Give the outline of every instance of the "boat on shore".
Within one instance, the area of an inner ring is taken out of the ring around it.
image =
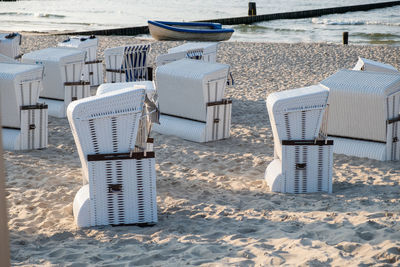
[[[222,41],[229,40],[235,30],[223,28],[222,29],[222,25],[218,23],[188,22],[178,22],[156,21],[148,21],[148,25],[150,33],[154,39],[159,40],[178,40],[201,41]]]

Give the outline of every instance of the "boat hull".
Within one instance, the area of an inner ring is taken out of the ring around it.
[[[232,36],[233,32],[217,32],[213,33],[189,32],[184,32],[176,31],[160,27],[149,23],[149,29],[150,33],[154,39],[159,40],[177,40],[200,41],[223,41],[228,40]]]

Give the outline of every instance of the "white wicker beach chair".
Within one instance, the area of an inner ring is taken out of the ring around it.
[[[329,89],[330,93],[329,100],[329,122],[327,133],[332,137],[335,142],[334,153],[343,154],[360,157],[365,157],[382,161],[389,160],[400,160],[400,144],[399,140],[400,128],[400,75],[393,73],[371,72],[365,71],[341,70],[321,82],[322,85]]]
[[[3,33],[1,34],[0,35],[0,53],[13,59],[17,59],[21,57],[20,50],[20,48],[22,37],[19,33],[12,33],[6,34],[8,33]]]
[[[49,115],[61,118],[66,117],[66,108],[72,101],[90,96],[90,83],[86,81],[82,81],[82,72],[84,65],[84,61],[86,52],[82,50],[73,48],[55,47],[57,48],[48,48],[41,50],[31,52],[23,55],[22,60],[23,63],[36,64],[40,64],[44,66],[43,89],[40,94],[40,102],[45,102],[49,108]]]
[[[137,137],[145,103],[145,89],[139,89],[127,88],[87,98],[72,102],[68,108],[68,117],[81,161],[84,181],[84,185],[78,192],[74,200],[73,210],[76,222],[79,227],[84,227],[100,225],[109,225],[153,223],[157,223],[156,186],[155,159],[154,152],[143,149],[137,150]]]
[[[150,51],[150,44],[140,45],[124,46],[106,49],[104,53],[106,68],[106,83],[125,82],[129,82],[147,80],[152,80],[152,70],[150,70],[147,64],[148,54]]]
[[[93,36],[74,36],[70,37],[57,45],[63,47],[68,47],[81,49],[86,51],[86,55],[85,66],[83,73],[83,81],[90,81],[90,86],[97,86],[103,83],[104,78],[103,75],[103,64],[102,60],[97,59],[98,38],[92,35]]]
[[[202,60],[208,62],[212,63],[216,63],[218,46],[220,44],[217,42],[191,42],[169,49],[167,54],[161,54],[156,58],[156,62],[157,66],[161,66],[168,63],[181,59],[185,58]]]
[[[154,124],[154,131],[164,134],[175,135],[181,138],[197,142],[207,142],[230,137],[232,100],[224,99],[224,94],[229,66],[224,64],[212,63],[188,59],[182,59],[156,68],[156,86],[158,95],[158,99],[161,113],[159,125]]]
[[[379,62],[359,57],[358,61],[353,69],[353,70],[364,71],[380,72],[391,73],[395,73],[400,74],[400,72],[395,68],[392,65]]]
[[[39,93],[42,88],[43,66],[14,63],[0,63],[0,99],[3,147],[9,150],[22,150],[46,148],[48,141],[48,119],[47,106],[42,104],[38,104]]]
[[[318,85],[308,87],[280,92],[270,94],[267,99],[267,107],[274,139],[274,150],[275,158],[268,166],[265,173],[265,178],[272,192],[295,193],[332,192],[333,141],[325,139],[325,135],[320,131],[324,116],[328,98],[328,90]]]

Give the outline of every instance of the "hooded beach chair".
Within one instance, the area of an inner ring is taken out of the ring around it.
[[[141,121],[145,107],[146,89],[125,88],[72,102],[68,108],[68,118],[82,165],[84,185],[78,192],[74,200],[73,209],[76,223],[80,227],[102,225],[143,224],[152,224],[157,222],[155,155],[153,151],[147,150],[147,145],[137,150],[137,139]]]
[[[83,72],[83,78],[82,80],[86,81],[90,81],[90,86],[97,86],[103,83],[103,64],[102,60],[97,59],[98,38],[92,35],[93,36],[73,36],[59,43],[58,46],[62,47],[66,47],[77,48],[86,51],[85,66]]]
[[[379,62],[359,57],[358,61],[353,69],[354,70],[365,71],[380,72],[391,73],[395,73],[400,74],[400,72],[395,68],[392,65]]]
[[[156,68],[156,85],[158,96],[158,100],[161,114],[160,119],[160,123],[153,126],[155,131],[162,134],[174,135],[187,140],[198,142],[205,142],[228,138],[230,135],[231,117],[232,101],[224,98],[227,76],[229,72],[229,65],[201,61],[188,59],[182,59]]]
[[[147,65],[148,54],[150,51],[150,44],[146,44],[142,45],[122,46],[113,48],[109,48],[104,51],[105,62],[106,66],[106,83],[125,82],[130,82],[148,80],[152,80],[152,71]]]
[[[169,49],[167,54],[163,54],[159,55],[156,59],[156,65],[161,66],[174,61],[186,58],[193,59],[201,60],[212,63],[216,63],[218,46],[220,44],[217,42],[190,42],[173,48]]]
[[[43,66],[23,64],[13,62],[9,63],[0,63],[0,99],[2,131],[3,147],[8,150],[22,150],[46,148],[48,141],[48,119],[47,106],[43,104],[38,104],[39,93],[42,88],[43,70]]]
[[[61,118],[66,117],[66,107],[73,101],[90,96],[90,82],[82,80],[82,72],[84,65],[84,61],[86,52],[80,49],[72,48],[57,47],[55,48],[48,48],[31,52],[23,55],[22,60],[23,63],[34,64],[39,64],[44,66],[43,90],[41,92],[39,101],[47,104],[49,108],[49,115]]]
[[[341,70],[321,82],[321,85],[326,87],[330,91],[329,100],[329,122],[327,133],[335,142],[334,152],[336,153],[359,157],[365,157],[382,161],[389,160],[400,160],[400,144],[399,140],[400,134],[400,74],[392,73],[346,70]]]
[[[324,116],[328,98],[328,90],[320,86],[317,85],[308,87],[273,93],[268,96],[267,101],[267,108],[270,119],[274,140],[274,159],[268,166],[265,173],[265,178],[272,192],[293,193],[297,193],[332,192],[333,141],[325,138],[324,130],[326,123]]]
[[[17,59],[21,57],[20,50],[21,43],[22,37],[19,33],[8,33],[10,34],[4,33],[0,33],[0,53],[13,59]]]

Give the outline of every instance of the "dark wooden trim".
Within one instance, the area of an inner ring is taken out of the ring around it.
[[[193,119],[180,116],[173,115],[166,113],[161,113],[159,114],[168,116],[182,119],[189,120],[197,122],[206,123],[206,121],[202,121]]]
[[[209,105],[210,106],[223,105],[232,104],[232,100],[230,99],[222,99],[221,101],[209,102],[206,104],[208,108]]]
[[[329,137],[340,138],[354,140],[362,141],[373,142],[381,143],[386,144],[386,142],[374,140],[368,139],[356,138],[343,136],[335,135],[328,135],[328,139]]]
[[[333,140],[282,140],[282,145],[290,146],[303,145],[316,145],[320,146],[329,145],[333,145]]]
[[[86,61],[85,64],[93,64],[102,63],[102,60],[95,60],[91,61]]]
[[[125,73],[125,71],[123,70],[107,69],[106,68],[106,72],[119,73]]]
[[[389,124],[394,123],[398,121],[400,121],[400,116],[396,117],[398,118],[395,118],[387,120],[388,125]]]
[[[77,82],[65,82],[64,85],[67,86],[83,85],[90,85],[90,82],[84,81],[81,81]]]
[[[21,128],[16,127],[12,127],[2,126],[3,129],[17,130],[21,130]]]
[[[122,153],[102,154],[95,154],[87,155],[87,160],[90,161],[107,161],[118,160],[122,160],[137,159],[135,160],[141,159],[154,158],[156,153],[152,152],[145,152],[147,153],[141,152],[133,152],[131,153]]]
[[[153,68],[151,67],[147,67],[148,75],[148,79],[149,81],[153,81]]]
[[[53,98],[40,96],[39,98],[44,99],[53,100],[60,101],[64,101],[64,99]]]
[[[35,105],[25,105],[20,107],[21,110],[26,110],[41,109],[48,109],[48,105],[47,104],[43,104],[39,103]]]
[[[147,143],[154,143],[154,138],[147,138]]]

